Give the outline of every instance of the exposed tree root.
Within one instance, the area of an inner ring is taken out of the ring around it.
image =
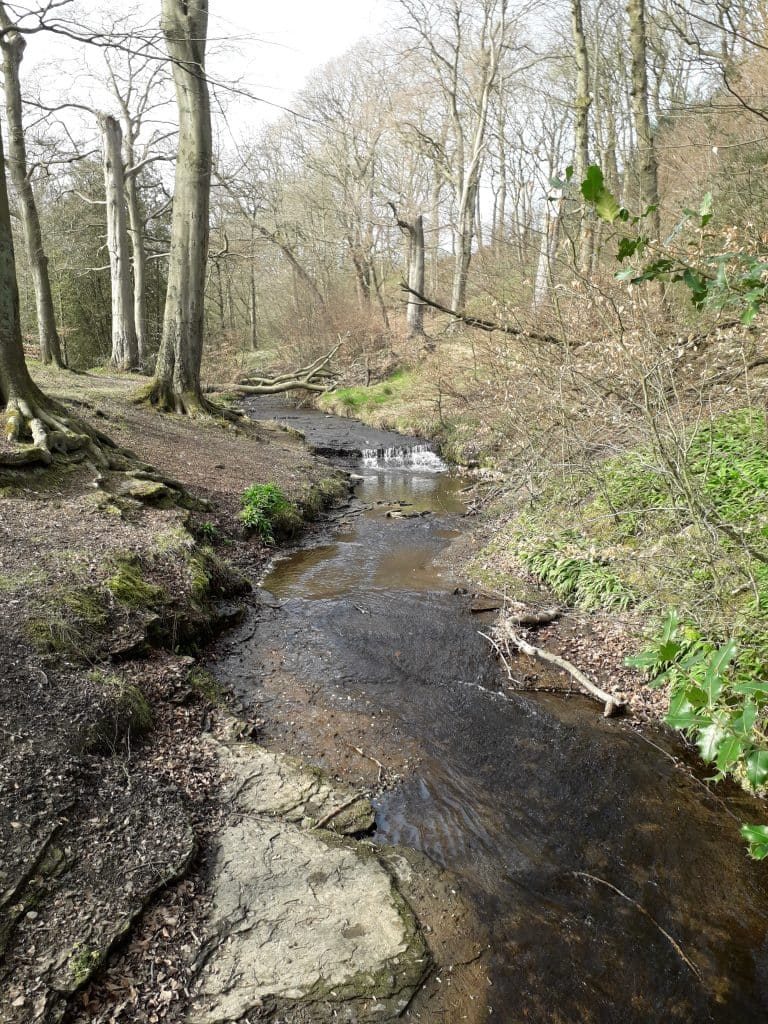
[[[171,385],[159,379],[154,379],[150,384],[140,389],[132,400],[137,404],[148,403],[163,412],[194,417],[207,417],[223,419],[235,422],[242,418],[240,413],[223,407],[205,398],[201,391],[192,389],[184,392],[176,392]],[[207,388],[206,391],[226,389]]]
[[[40,401],[36,398],[9,398],[3,413],[3,431],[6,440],[14,446],[10,451],[0,452],[0,466],[17,467],[36,464],[49,465],[56,454],[81,453],[102,468],[109,468],[109,459],[105,451],[117,448],[110,438],[78,418],[69,415],[62,406],[50,400]]]

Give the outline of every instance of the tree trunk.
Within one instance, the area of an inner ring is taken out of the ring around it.
[[[11,175],[19,200],[24,239],[34,285],[39,341],[42,361],[47,364],[52,362],[59,367],[64,365],[60,340],[56,325],[52,292],[48,272],[48,261],[44,250],[41,227],[33,189],[27,168],[27,158],[23,129],[20,81],[20,67],[26,43],[20,34],[11,30],[11,24],[4,7],[0,3],[0,26],[4,31],[0,38],[3,54],[3,68],[9,145],[8,162]]]
[[[591,103],[588,54],[583,25],[582,0],[571,0],[572,32],[576,70],[575,123],[574,127],[576,148],[575,155],[575,180],[579,184],[583,181],[590,163],[589,150],[589,111]],[[590,273],[594,246],[594,219],[591,209],[585,209],[582,203],[579,251],[579,267],[584,276]]]
[[[466,292],[469,272],[472,256],[475,222],[475,211],[477,191],[477,180],[473,177],[467,184],[461,200],[459,214],[459,229],[456,249],[451,308],[458,312],[463,311],[466,300]]]
[[[653,238],[658,241],[660,233],[658,174],[654,138],[649,115],[647,69],[647,40],[645,18],[645,0],[629,0],[627,11],[629,19],[631,60],[631,100],[637,138],[638,172],[641,205],[644,209],[650,206],[656,207],[650,218]]]
[[[20,320],[19,297],[2,140],[0,132],[0,422],[5,441],[12,443],[11,450],[0,450],[0,465],[15,466],[37,463],[50,464],[54,450],[71,451],[87,448],[93,460],[104,467],[109,462],[97,447],[96,441],[111,446],[109,439],[78,420],[70,417],[61,405],[42,393],[30,377],[24,356]]]
[[[144,365],[148,352],[146,297],[146,254],[144,240],[144,228],[135,173],[127,173],[125,186],[132,256],[133,274],[133,287],[134,321],[139,365]]]
[[[425,294],[425,247],[424,238],[423,215],[419,214],[409,226],[409,234],[410,238],[408,282],[409,288],[421,294]],[[421,300],[410,292],[407,307],[407,332],[409,338],[424,337],[424,306]]]
[[[199,387],[204,333],[204,300],[209,233],[209,213],[212,149],[210,106],[205,70],[205,51],[208,15],[208,0],[162,0],[162,29],[171,62],[179,113],[179,138],[176,165],[169,266],[163,332],[150,399],[165,410],[191,414],[209,410]]]
[[[110,263],[112,330],[112,345],[111,364],[122,370],[134,370],[138,364],[138,346],[135,324],[125,197],[125,180],[122,150],[122,131],[118,121],[110,115],[100,114],[98,118],[102,133],[107,225],[107,241]]]

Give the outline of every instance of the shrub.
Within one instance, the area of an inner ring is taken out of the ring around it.
[[[272,544],[278,536],[289,536],[297,532],[302,520],[297,508],[283,493],[275,483],[253,484],[244,492],[241,498],[242,509],[240,516],[247,528],[256,532],[266,543]]]

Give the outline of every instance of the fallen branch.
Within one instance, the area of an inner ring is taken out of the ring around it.
[[[424,304],[450,316],[456,321],[488,333],[499,332],[513,336],[527,338],[553,345],[574,348],[581,343],[573,341],[568,342],[557,336],[502,324],[473,316],[453,310],[429,298],[402,282],[400,288],[419,299]]]
[[[697,967],[688,957],[677,941],[635,900],[630,897],[611,883],[597,876],[581,871],[573,871],[574,877],[585,879],[597,883],[606,887],[636,908],[641,914],[647,918],[669,943],[683,962],[695,976],[697,979],[701,980],[701,975]]]
[[[236,384],[229,385],[217,384],[205,387],[205,392],[231,392],[244,395],[265,395],[281,393],[292,390],[303,390],[320,393],[334,389],[337,377],[326,368],[343,343],[342,338],[333,349],[307,365],[290,372],[273,376],[246,377]]]
[[[385,767],[379,760],[371,755],[367,754],[360,748],[351,744],[346,744],[359,755],[375,764],[378,768],[377,784],[381,784]]]
[[[622,714],[625,709],[625,703],[598,687],[579,669],[566,659],[531,644],[511,630],[504,633],[503,639],[522,653],[553,665],[571,675],[586,693],[604,705],[604,717],[614,717]]]

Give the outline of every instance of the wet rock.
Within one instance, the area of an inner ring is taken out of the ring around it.
[[[308,827],[316,826],[326,818],[325,827],[340,834],[355,835],[370,831],[374,824],[374,812],[369,800],[348,786],[330,781],[324,773],[284,754],[275,753],[251,743],[218,743],[217,754],[231,780],[229,792],[238,809],[249,814],[280,817],[291,823],[300,823]]]
[[[281,1018],[290,1004],[312,1005],[311,1021],[333,1020],[339,1004],[352,1000],[357,1004],[352,1020],[395,1020],[408,1003],[427,966],[425,950],[411,912],[398,895],[391,878],[371,851],[365,855],[356,844],[301,829],[284,821],[253,817],[225,829],[217,838],[215,854],[215,880],[209,930],[212,937],[204,954],[189,1020],[193,1024],[235,1021],[269,1003],[282,1007]]]
[[[368,799],[293,758],[246,743],[213,742],[229,781],[228,792],[240,819],[224,828],[214,840],[213,892],[204,948],[197,962],[197,975],[189,1019],[192,1024],[214,1024],[239,1020],[252,1011],[278,1009],[285,1020],[321,1022],[334,1020],[387,1021],[396,1019],[408,1003],[430,964],[429,957],[414,916],[372,847],[329,832],[333,829],[350,834],[372,827],[374,814]]]

